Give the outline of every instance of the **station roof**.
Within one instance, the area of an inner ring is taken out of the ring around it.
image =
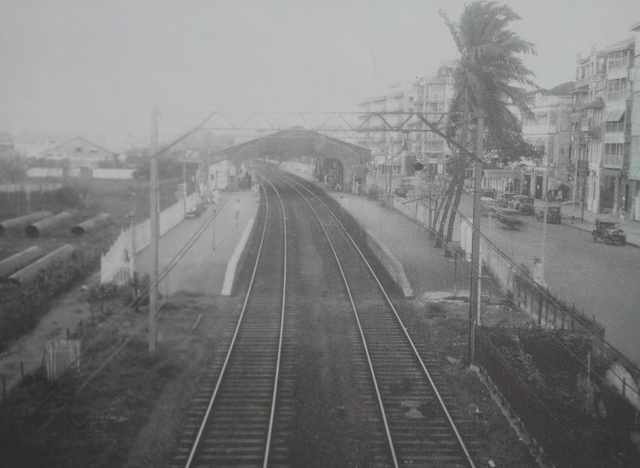
[[[263,158],[267,156],[276,160],[284,161],[301,156],[317,156],[330,159],[337,159],[345,164],[356,165],[364,165],[371,157],[371,150],[320,133],[312,130],[308,130],[301,127],[294,127],[290,129],[278,131],[272,134],[258,138],[223,149],[222,154],[231,158],[242,160],[257,157]]]

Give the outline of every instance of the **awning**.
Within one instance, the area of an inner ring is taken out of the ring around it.
[[[599,97],[589,102],[582,106],[581,109],[596,108],[602,108],[605,106],[601,97]]]
[[[616,110],[618,111],[613,111],[609,112],[606,118],[606,122],[620,122],[624,116],[625,112],[624,110]]]

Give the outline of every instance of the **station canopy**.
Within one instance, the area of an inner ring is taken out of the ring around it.
[[[323,159],[336,159],[346,166],[364,166],[371,158],[371,150],[320,133],[312,130],[308,130],[301,127],[295,127],[283,130],[223,149],[221,153],[237,163],[254,158],[267,159],[280,162],[307,156]]]

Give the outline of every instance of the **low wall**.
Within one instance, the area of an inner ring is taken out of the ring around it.
[[[101,283],[114,282],[118,284],[126,284],[133,275],[135,268],[134,262],[135,254],[141,251],[149,245],[151,240],[150,221],[147,219],[132,228],[123,230],[112,246],[101,258]],[[199,203],[200,199],[198,193],[192,193],[185,201],[181,200],[159,214],[160,235],[162,235],[178,224],[185,218],[185,214],[192,209]]]
[[[246,255],[245,251],[255,225],[255,217],[254,219],[250,219],[242,234],[238,243],[227,265],[221,295],[225,296],[229,296],[232,294],[236,280],[241,269],[240,266],[243,260]]]
[[[50,168],[35,167],[27,169],[27,176],[35,178],[45,178],[47,177],[62,178],[65,171],[61,168]]]
[[[372,252],[378,259],[385,268],[389,274],[401,288],[405,297],[410,298],[414,297],[412,289],[406,275],[402,264],[385,245],[376,238],[369,230],[365,229],[366,239],[366,243]]]
[[[118,179],[133,179],[133,174],[135,171],[135,169],[108,169],[94,168],[92,171],[92,177],[95,179],[109,179],[113,180]]]

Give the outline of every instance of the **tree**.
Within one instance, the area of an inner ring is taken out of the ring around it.
[[[522,39],[507,27],[511,22],[521,19],[510,7],[492,2],[479,1],[465,6],[458,23],[452,23],[444,12],[440,13],[451,33],[458,52],[458,64],[452,71],[454,95],[451,101],[447,135],[469,150],[473,147],[475,128],[470,122],[472,116],[482,112],[489,137],[500,148],[500,142],[509,142],[523,137],[519,119],[509,110],[508,105],[515,105],[523,115],[531,115],[525,89],[514,85],[537,87],[529,78],[533,74],[516,55],[535,53],[534,45]],[[440,215],[440,225],[437,246],[441,245],[444,234],[445,222],[448,218],[446,241],[451,241],[455,218],[464,186],[465,170],[469,161],[466,154],[452,147],[453,154],[451,164],[453,173],[447,193],[447,201]]]
[[[16,152],[12,150],[8,150],[0,154],[0,182],[7,183],[17,183],[26,177],[26,165],[24,160],[20,158]]]

